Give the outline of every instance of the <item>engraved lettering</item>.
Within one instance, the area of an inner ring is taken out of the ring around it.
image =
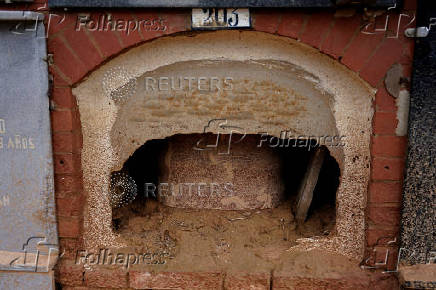
[[[29,149],[35,149],[35,145],[33,143],[32,138],[29,138],[29,143],[28,141],[29,145]]]
[[[0,134],[2,134],[6,133],[6,127],[4,119],[0,119]]]

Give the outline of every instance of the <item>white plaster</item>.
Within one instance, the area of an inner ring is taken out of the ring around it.
[[[410,95],[408,90],[401,90],[399,93],[397,100],[396,98],[397,111],[397,115],[398,123],[396,129],[396,135],[401,136],[406,136],[408,131],[408,121],[409,113],[410,99]]]

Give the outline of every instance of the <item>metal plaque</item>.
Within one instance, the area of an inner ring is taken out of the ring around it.
[[[48,91],[48,76],[45,31],[44,26],[38,15],[21,11],[0,11],[0,158],[0,288],[5,289],[26,289],[19,285],[28,285],[32,279],[45,285],[42,289],[52,289],[53,280],[50,274],[58,256],[58,243],[55,210],[51,140]],[[39,272],[27,277],[26,272]],[[36,20],[27,18],[36,15]],[[16,20],[21,17],[27,20]],[[3,270],[15,272],[1,272]]]
[[[201,9],[192,9],[192,29],[221,29],[244,28],[249,28],[251,25],[249,9],[247,8],[225,8],[221,9],[217,8],[207,8]]]

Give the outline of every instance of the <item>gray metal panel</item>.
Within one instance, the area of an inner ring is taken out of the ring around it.
[[[306,8],[315,7],[335,7],[335,1],[329,0],[49,0],[49,7],[103,7],[107,8],[134,7],[158,7],[181,8],[228,8],[235,7],[244,8],[267,7],[277,7],[275,8],[294,7]],[[374,1],[361,1],[371,3],[366,6],[389,7],[394,6],[397,2],[396,0],[378,0]],[[353,2],[351,1],[339,1],[342,2]]]
[[[46,43],[44,25],[40,22],[27,22],[27,29],[33,28],[34,32],[21,29],[16,29],[19,22],[3,21],[0,25],[0,270],[35,271],[47,272],[51,268],[45,258],[55,253],[50,263],[58,256],[56,251],[58,242],[55,212],[53,177],[53,164],[51,144],[48,91],[48,71],[46,61]],[[34,257],[39,257],[44,264],[39,264],[35,268]]]
[[[6,2],[7,4],[11,4],[15,2],[32,2],[35,0],[0,0],[0,2]]]
[[[41,274],[30,273],[26,273],[0,272],[0,289],[5,290],[26,290],[30,289],[39,290],[50,290],[54,289],[53,281],[54,281],[53,277],[53,273]]]
[[[26,20],[43,20],[44,18],[44,14],[31,11],[8,11],[0,10],[0,21],[6,21],[21,20],[25,21]]]

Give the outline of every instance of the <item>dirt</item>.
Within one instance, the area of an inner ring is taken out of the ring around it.
[[[298,238],[328,235],[334,230],[334,208],[326,205],[314,211],[306,222],[300,226],[295,223],[291,208],[292,201],[284,202],[274,209],[233,211],[225,210],[193,210],[168,207],[149,199],[143,207],[139,208],[138,204],[114,211],[114,217],[117,221],[117,232],[121,240],[137,253],[149,253],[160,254],[164,253],[161,265],[140,265],[140,267],[150,267],[154,270],[188,271],[241,271],[248,272],[270,271],[283,268],[295,254],[289,251]]]

